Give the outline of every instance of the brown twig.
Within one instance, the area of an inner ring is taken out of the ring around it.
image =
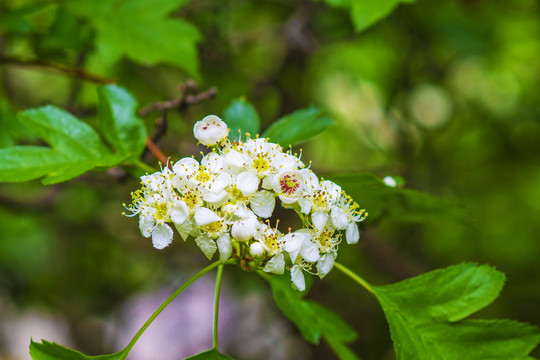
[[[211,88],[203,92],[197,94],[191,95],[186,95],[184,91],[179,97],[178,97],[169,101],[157,102],[150,104],[139,111],[139,116],[144,117],[154,111],[166,111],[171,109],[180,108],[187,105],[193,105],[213,97],[217,94],[217,90],[215,87],[211,87]]]
[[[0,57],[0,64],[5,65],[10,65],[28,67],[37,67],[55,70],[61,72],[71,75],[76,76],[89,81],[99,84],[112,84],[118,82],[115,80],[106,78],[87,72],[81,68],[75,67],[70,66],[65,64],[45,61],[37,59],[23,59],[8,57]]]
[[[164,154],[149,137],[146,140],[146,147],[162,164],[167,165],[168,165],[167,157]]]

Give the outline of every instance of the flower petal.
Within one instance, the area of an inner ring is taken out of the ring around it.
[[[307,262],[311,262],[313,263],[319,260],[320,255],[319,254],[319,249],[317,245],[309,239],[305,238],[304,238],[301,250],[300,249],[300,254]]]
[[[312,214],[312,222],[314,227],[317,232],[321,232],[327,224],[329,216],[326,212],[319,211]]]
[[[169,214],[172,222],[176,224],[181,224],[185,222],[189,216],[189,209],[184,201],[180,200],[175,202],[175,204],[172,209],[171,209]]]
[[[141,213],[139,217],[139,226],[141,234],[145,237],[148,238],[152,235],[152,230],[154,229],[155,223],[154,218],[149,214],[145,213]]]
[[[219,249],[220,257],[220,261],[224,261],[226,260],[231,256],[232,252],[232,244],[229,233],[226,233],[222,235],[216,240],[218,251]]]
[[[294,265],[291,270],[291,280],[295,287],[300,291],[304,291],[305,289],[305,279],[302,270],[299,265]]]
[[[294,263],[299,253],[303,243],[304,237],[302,234],[294,233],[290,233],[292,234],[286,234],[283,238],[284,246],[284,250],[288,252],[292,262]]]
[[[175,174],[183,178],[190,176],[194,173],[199,169],[199,163],[194,159],[190,157],[186,157],[176,162],[173,166],[173,170]]]
[[[253,257],[258,258],[262,257],[265,253],[266,251],[260,242],[256,242],[250,245],[250,253]]]
[[[194,218],[197,225],[198,226],[203,226],[221,220],[221,218],[215,213],[211,210],[207,208],[203,207],[202,207],[195,210]]]
[[[244,196],[252,195],[258,188],[259,184],[259,179],[257,175],[253,172],[244,172],[239,174],[236,180],[236,187],[241,191]]]
[[[282,253],[279,253],[275,255],[268,261],[263,269],[263,271],[272,273],[277,274],[283,274],[284,272],[284,268],[285,264],[284,257]]]
[[[228,136],[228,129],[226,124],[218,117],[214,115],[209,115],[201,120],[195,123],[193,131],[195,137],[201,144],[209,146],[214,145],[221,141],[223,139]]]
[[[217,250],[217,246],[214,240],[212,240],[209,236],[205,235],[202,235],[195,238],[196,245],[197,244],[201,250],[209,260],[211,260],[213,255],[216,251]]]
[[[166,224],[158,224],[152,232],[152,241],[155,248],[160,250],[168,246],[172,242],[173,234],[173,230]]]
[[[318,274],[321,279],[323,278],[330,272],[334,265],[334,255],[331,253],[326,253],[318,260],[317,265]]]
[[[348,244],[354,244],[358,243],[360,236],[357,224],[355,222],[351,222],[348,226],[346,232],[346,240]]]
[[[348,228],[347,227],[349,223],[347,215],[340,207],[334,206],[333,206],[331,210],[331,216],[332,222],[335,227],[340,230],[344,230]]]
[[[272,214],[275,207],[275,199],[272,193],[266,190],[262,190],[254,194],[253,198],[250,202],[251,210],[258,216],[264,218],[269,218]]]

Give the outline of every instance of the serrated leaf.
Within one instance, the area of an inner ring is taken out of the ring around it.
[[[273,296],[278,307],[286,317],[295,324],[304,338],[311,343],[318,344],[322,336],[331,347],[341,360],[358,360],[358,357],[350,349],[346,344],[354,341],[357,337],[357,333],[342,319],[336,314],[315,301],[309,301],[302,298],[303,293],[293,290],[288,276],[273,276],[261,274],[269,283],[271,287]]]
[[[472,263],[465,263],[439,269],[394,284],[376,287],[377,297],[389,307],[399,309],[401,315],[423,322],[435,321],[455,321],[460,320],[488,305],[497,298],[504,285],[505,279],[504,274],[487,265],[478,266]]]
[[[186,358],[186,360],[234,360],[234,359],[226,355],[220,353],[215,349],[211,349],[211,350]]]
[[[41,108],[24,111],[20,115],[20,121],[52,147],[36,146],[18,146],[0,149],[0,181],[7,182],[15,182],[31,180],[45,176],[43,184],[51,184],[61,182],[77,176],[98,166],[111,166],[121,161],[122,157],[112,153],[102,142],[95,130],[69,113],[53,106],[46,106]]]
[[[253,105],[242,98],[233,101],[224,112],[224,121],[230,130],[229,135],[230,139],[238,139],[240,131],[243,137],[246,132],[251,134],[253,136],[260,132],[260,119],[258,114]]]
[[[526,359],[528,354],[536,345],[540,339],[540,333],[535,327],[508,320],[463,320],[456,322],[491,303],[498,295],[504,283],[504,275],[489,266],[478,266],[474,264],[460,264],[428,273],[391,285],[373,287],[373,291],[380,303],[388,321],[398,360],[424,359],[429,360],[445,360],[462,359],[467,360],[490,359]]]
[[[58,344],[42,340],[42,343],[31,341],[30,348],[30,354],[33,360],[105,360],[121,360],[125,359],[124,351],[112,354],[95,356],[87,356],[78,351],[68,348]]]
[[[375,221],[382,216],[388,220],[406,223],[423,223],[437,221],[449,221],[462,222],[467,221],[467,211],[458,202],[442,198],[429,194],[410,189],[389,187],[377,176],[367,173],[357,173],[355,174],[340,174],[330,175],[325,178],[335,182],[339,185],[369,213],[367,221]]]
[[[130,157],[138,157],[144,149],[147,136],[147,131],[143,121],[137,115],[137,102],[131,94],[121,87],[114,85],[103,86],[98,89],[99,105],[99,122],[106,138],[114,147],[120,153]]]
[[[70,10],[83,17],[93,24],[97,32],[97,49],[100,56],[105,62],[114,63],[124,56],[138,63],[145,65],[168,64],[182,68],[192,75],[198,77],[198,57],[196,45],[200,38],[198,30],[188,22],[178,17],[172,18],[168,16],[171,11],[179,8],[187,1],[183,0],[161,0],[157,1],[137,0],[113,0],[105,1],[96,6],[94,0],[82,0],[70,5]]]
[[[20,114],[20,121],[29,129],[44,140],[54,149],[70,158],[97,158],[104,157],[111,154],[107,147],[103,144],[98,134],[91,126],[77,118],[68,112],[53,106],[50,105],[35,109],[26,110]]]
[[[314,107],[298,110],[279,119],[270,125],[263,133],[263,137],[267,138],[284,146],[295,145],[305,142],[319,134],[334,123],[330,118],[323,117],[320,110]]]

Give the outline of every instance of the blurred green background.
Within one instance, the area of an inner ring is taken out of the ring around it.
[[[540,40],[540,4],[533,0],[494,2],[475,0],[423,0],[399,6],[391,15],[366,30],[356,31],[345,1],[316,2],[299,0],[247,1],[176,0],[142,1],[45,1],[3,0],[0,4],[0,147],[37,141],[16,119],[16,111],[51,103],[67,109],[95,126],[96,83],[53,69],[59,63],[116,81],[135,95],[141,107],[157,101],[170,100],[180,95],[179,85],[194,78],[201,92],[216,86],[218,96],[168,113],[168,129],[157,145],[174,161],[200,151],[191,133],[193,123],[208,114],[221,115],[231,101],[243,96],[258,109],[264,128],[284,114],[312,105],[321,108],[336,124],[303,147],[303,161],[312,160],[314,172],[330,178],[335,174],[363,172],[402,177],[406,187],[448,198],[459,204],[459,209],[415,216],[414,204],[388,203],[389,212],[381,212],[363,222],[360,246],[342,247],[339,259],[375,284],[388,283],[462,261],[489,263],[507,274],[507,283],[500,298],[476,317],[511,318],[540,326]],[[119,350],[118,333],[133,333],[141,323],[129,327],[125,308],[141,295],[173,288],[208,262],[192,242],[177,242],[160,252],[138,233],[137,219],[122,217],[122,204],[139,185],[136,177],[125,176],[119,171],[92,172],[65,183],[46,187],[37,182],[0,185],[0,359],[24,359],[30,336],[59,341],[90,354]],[[226,272],[224,284],[232,318],[249,318],[259,325],[252,328],[239,326],[223,345],[227,353],[240,359],[334,359],[329,347],[303,344],[294,328],[285,320],[269,316],[277,312],[265,283],[254,275],[231,269]],[[361,335],[352,347],[362,359],[394,359],[392,345],[384,317],[374,298],[335,270],[323,281],[315,281],[310,296],[345,317]],[[158,111],[144,117],[151,135],[155,131]],[[143,159],[154,167],[158,161],[149,154]],[[211,280],[204,297],[214,297]],[[269,344],[293,344],[279,349]],[[175,342],[187,337],[179,331]],[[396,206],[403,210],[388,217]],[[151,313],[152,306],[140,311]]]

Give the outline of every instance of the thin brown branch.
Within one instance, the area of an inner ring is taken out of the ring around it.
[[[146,138],[146,147],[161,163],[165,165],[168,164],[167,158],[165,155],[156,145],[150,138]]]
[[[112,84],[118,82],[115,80],[106,78],[88,72],[80,68],[71,66],[65,64],[45,61],[37,59],[24,59],[8,57],[0,57],[0,64],[27,67],[36,67],[54,70],[65,73],[69,75],[76,76],[85,80],[99,84]]]
[[[140,117],[144,117],[154,111],[166,111],[172,109],[179,108],[183,106],[196,104],[213,97],[217,94],[217,90],[215,87],[211,87],[211,88],[203,92],[196,94],[190,95],[186,95],[184,91],[179,97],[178,97],[169,101],[156,102],[149,105],[143,108],[139,112]]]

